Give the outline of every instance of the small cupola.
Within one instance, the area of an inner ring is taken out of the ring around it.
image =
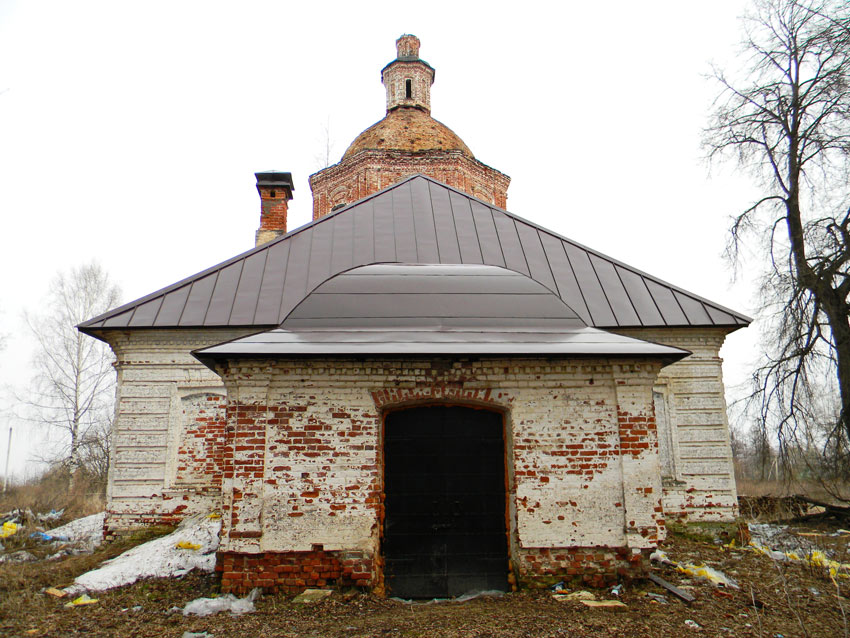
[[[382,81],[386,88],[387,100],[387,112],[400,107],[407,107],[418,108],[430,114],[430,88],[434,81],[435,71],[429,64],[419,58],[420,41],[415,35],[405,34],[396,40],[397,52],[397,58],[382,69]]]

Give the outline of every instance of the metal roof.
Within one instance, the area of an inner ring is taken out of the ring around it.
[[[417,328],[459,328],[470,327],[494,329],[536,328],[567,329],[583,328],[586,324],[557,295],[529,277],[500,267],[481,265],[376,264],[352,269],[329,279],[314,290],[286,318],[281,327],[290,330],[325,328],[337,329],[358,328],[410,329]]]
[[[199,350],[192,353],[203,362],[226,358],[320,355],[433,355],[440,354],[460,356],[467,355],[601,356],[660,358],[669,363],[687,356],[687,351],[627,337],[589,327],[558,331],[539,329],[508,331],[477,329],[390,330],[369,328],[341,330],[325,329],[291,331],[279,328]]]
[[[206,363],[219,358],[327,355],[460,355],[543,355],[652,357],[671,362],[688,355],[688,351],[618,335],[585,325],[575,312],[555,294],[527,276],[494,266],[460,265],[379,264],[356,268],[333,277],[311,292],[290,314],[279,328],[199,350],[193,354]]]
[[[280,325],[290,312],[312,291],[334,275],[359,266],[387,262],[492,265],[526,275],[559,296],[587,325],[601,328],[719,326],[735,328],[749,324],[749,318],[669,284],[425,176],[415,175],[261,246],[137,300],[82,323],[78,328],[95,335],[100,329],[206,327],[268,328]]]

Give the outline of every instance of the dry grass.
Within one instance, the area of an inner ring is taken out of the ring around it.
[[[62,469],[54,469],[37,478],[20,485],[10,487],[5,494],[0,494],[0,513],[16,509],[24,510],[29,509],[35,513],[45,513],[51,510],[65,510],[63,520],[71,520],[99,512],[105,510],[105,484],[80,473],[72,483],[69,473]]]
[[[217,637],[276,636],[291,638],[374,638],[378,636],[405,636],[411,638],[566,638],[571,636],[641,638],[689,638],[700,635],[770,638],[779,634],[788,637],[847,637],[842,611],[849,603],[823,573],[800,563],[778,565],[760,554],[673,535],[664,548],[674,559],[712,565],[739,581],[741,590],[718,589],[706,581],[687,578],[671,568],[659,568],[660,576],[688,589],[698,599],[688,606],[650,582],[626,584],[619,598],[628,606],[619,612],[588,609],[575,601],[555,601],[547,591],[525,591],[493,599],[482,598],[463,603],[410,605],[355,592],[339,592],[312,606],[296,605],[287,596],[266,596],[257,601],[257,612],[238,617],[222,614],[206,618],[188,617],[168,611],[200,596],[214,595],[218,589],[217,576],[192,573],[181,579],[146,580],[127,587],[97,594],[98,604],[72,609],[63,608],[64,601],[38,592],[43,585],[65,585],[75,573],[121,549],[113,544],[93,556],[62,559],[55,565],[40,564],[50,572],[40,575],[37,563],[0,590],[0,631],[5,635],[159,638],[206,631]],[[646,592],[667,595],[668,604],[660,606],[647,597]],[[702,632],[686,626],[686,619],[702,625]],[[0,571],[0,584],[12,575],[7,571]],[[596,591],[597,596],[610,599],[608,592]]]

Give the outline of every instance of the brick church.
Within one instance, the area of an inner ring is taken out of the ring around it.
[[[293,196],[291,173],[257,173],[262,215],[254,249],[82,324],[79,329],[108,343],[115,352],[118,386],[105,533],[111,535],[141,524],[173,522],[193,513],[220,511],[223,519],[218,564],[224,591],[298,591],[306,586],[355,585],[402,597],[452,596],[474,589],[510,589],[568,578],[598,584],[641,574],[648,553],[665,537],[665,519],[730,520],[737,506],[719,350],[727,334],[748,324],[748,318],[565,238],[507,210],[508,176],[478,160],[457,134],[431,116],[430,90],[436,71],[419,56],[419,39],[407,34],[397,40],[397,57],[380,72],[386,91],[386,116],[355,138],[338,163],[311,176],[313,222],[289,232],[286,227],[287,205]]]

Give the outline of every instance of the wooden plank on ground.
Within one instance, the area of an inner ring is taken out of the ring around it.
[[[649,572],[648,577],[652,582],[657,584],[684,601],[689,603],[694,601],[695,597],[658,576]]]

